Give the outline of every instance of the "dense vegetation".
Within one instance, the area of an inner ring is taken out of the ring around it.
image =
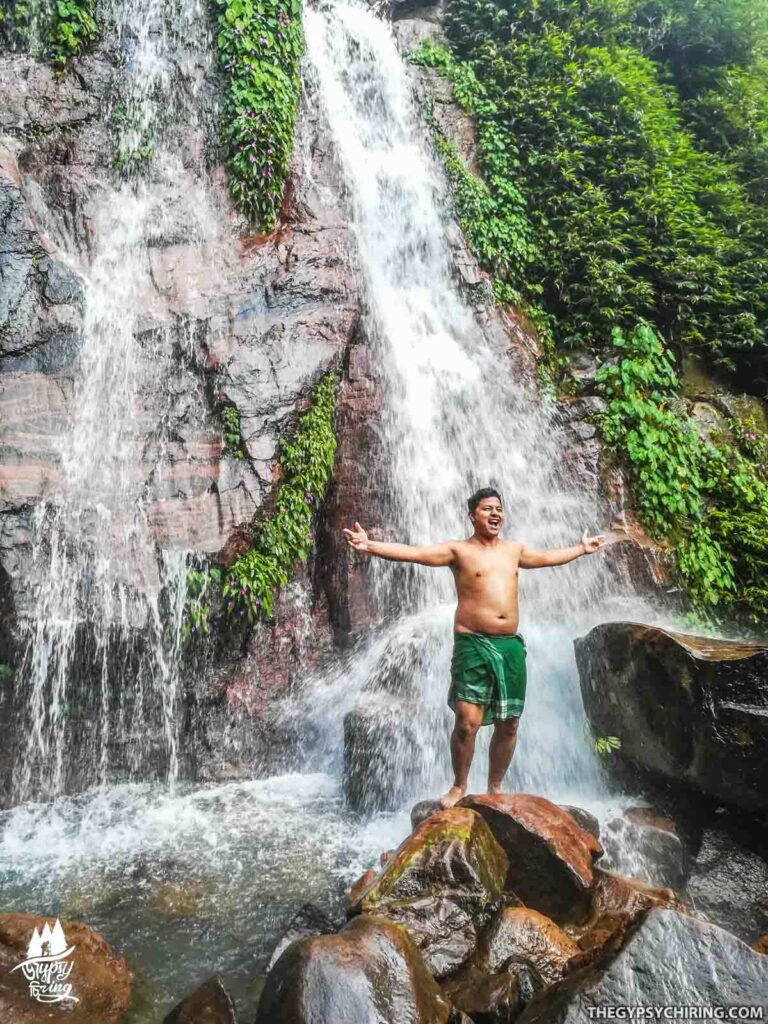
[[[281,205],[293,147],[293,131],[301,87],[299,63],[303,48],[300,0],[213,0],[218,26],[217,40],[219,63],[228,80],[223,113],[222,140],[231,193],[238,207],[254,225],[267,232],[272,229]]]
[[[494,277],[501,301],[523,301],[544,332],[555,369],[572,348],[618,357],[601,381],[609,399],[604,436],[628,457],[641,514],[651,533],[669,541],[684,581],[700,607],[734,606],[754,620],[764,613],[768,506],[760,461],[749,430],[736,422],[714,443],[699,438],[676,398],[682,355],[695,353],[756,392],[764,394],[768,370],[768,34],[768,5],[735,0],[448,0],[445,25],[449,49],[426,45],[416,57],[449,77],[458,100],[476,121],[483,182],[476,186],[447,139],[436,136],[452,182],[457,213],[471,246]]]
[[[70,58],[77,56],[99,36],[95,15],[94,0],[55,0],[50,4],[40,0],[11,0],[0,12],[0,44],[12,49],[31,48],[42,53],[61,71]]]

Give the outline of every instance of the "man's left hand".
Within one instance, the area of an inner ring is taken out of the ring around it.
[[[593,553],[605,544],[605,535],[599,535],[588,537],[586,531],[583,531],[581,538],[581,543],[585,554]]]

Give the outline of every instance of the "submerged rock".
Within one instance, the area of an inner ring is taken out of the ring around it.
[[[73,967],[67,982],[72,984],[72,993],[79,1002],[66,1004],[66,1012],[56,1013],[70,1024],[118,1024],[130,1004],[133,976],[125,960],[113,952],[103,938],[81,922],[64,920],[61,924],[68,946],[75,946],[71,959]],[[41,933],[46,923],[53,924],[53,920],[41,916],[21,913],[0,914],[0,1021],[4,1024],[35,1024],[52,1019],[51,1005],[40,1002],[30,997],[30,984],[21,970],[12,970],[26,958],[35,927]]]
[[[595,734],[619,736],[622,744],[617,756],[673,782],[690,784],[710,795],[752,811],[768,811],[768,789],[765,785],[765,765],[768,758],[768,648],[762,645],[698,637],[635,623],[619,622],[599,625],[574,643],[585,709]]]
[[[583,912],[587,906],[589,894],[593,881],[593,860],[602,854],[602,848],[595,836],[580,827],[569,813],[542,797],[523,794],[503,795],[494,796],[469,796],[460,801],[460,806],[471,808],[483,816],[510,862],[505,888],[511,890],[524,904],[558,920]]]
[[[481,816],[466,808],[455,807],[431,816],[399,847],[394,856],[350,909],[350,914],[371,913],[396,921],[406,927],[421,951],[429,968],[436,977],[442,977],[459,967],[472,953],[479,930],[488,918],[491,908],[501,895],[508,868],[507,858]]]
[[[268,977],[259,1004],[255,1024],[413,1024],[470,1024],[469,1019],[455,1011],[430,974],[419,951],[404,927],[377,916],[366,914],[351,920],[339,934],[303,938],[291,945],[278,960]]]
[[[581,970],[534,998],[519,1019],[520,1024],[580,1024],[589,1019],[589,1008],[597,1006],[678,1005],[764,1005],[768,987],[768,960],[725,931],[668,909],[653,909],[641,923],[615,958],[599,968]]]
[[[216,975],[177,1005],[164,1019],[163,1024],[237,1024],[234,1004],[220,977]]]
[[[288,923],[278,939],[267,966],[268,973],[287,947],[296,940],[312,935],[331,934],[338,930],[338,926],[324,911],[310,903],[305,903]]]

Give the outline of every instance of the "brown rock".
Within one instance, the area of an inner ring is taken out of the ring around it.
[[[579,960],[580,964],[590,962],[603,953],[615,952],[621,945],[628,932],[645,913],[655,907],[679,907],[679,901],[672,889],[650,886],[636,879],[628,878],[596,867],[590,910],[588,917],[580,923],[566,925],[565,929],[587,955]],[[570,967],[578,966],[575,962]]]
[[[560,980],[567,972],[569,961],[580,953],[580,948],[568,935],[551,920],[538,912],[527,908],[506,908],[499,912],[480,937],[473,959],[475,965],[489,974],[505,970],[510,958],[520,958],[534,965],[546,985]]]
[[[507,971],[494,974],[486,973],[470,962],[460,972],[443,983],[442,990],[445,995],[457,1009],[466,1013],[475,1021],[480,1021],[484,1024],[507,1024],[518,1016],[525,1003],[517,974]]]
[[[236,1024],[236,1018],[234,1004],[220,977],[216,975],[177,1005],[164,1019],[163,1024]]]
[[[253,543],[253,536],[251,530],[245,527],[239,527],[230,534],[218,555],[219,563],[224,570],[229,570],[236,561],[240,557],[249,551]]]
[[[412,1024],[459,1024],[454,1011],[430,974],[418,949],[404,927],[376,916],[365,914],[350,921],[339,934],[302,938],[285,951],[268,976],[257,1011],[256,1024],[376,1024],[382,1021],[405,1022]]]
[[[68,1024],[117,1024],[130,1004],[132,974],[123,958],[115,955],[105,941],[81,921],[61,921],[68,946],[75,947],[69,959],[74,964],[66,983],[72,983],[72,995],[77,996],[78,1002],[53,1004],[59,1011],[56,1016],[66,1017]],[[52,1019],[51,1004],[45,1004],[30,998],[29,983],[22,971],[12,969],[26,959],[28,947],[35,928],[41,933],[47,920],[50,925],[54,921],[37,915],[18,913],[0,914],[0,1024],[35,1024]]]
[[[752,949],[767,956],[768,954],[768,932],[758,938],[752,945]]]
[[[359,900],[362,894],[372,883],[378,874],[375,868],[370,868],[352,884],[347,895],[347,903],[350,907],[356,904]]]
[[[454,807],[431,816],[400,846],[386,866],[361,895],[349,913],[371,913],[391,919],[405,926],[422,952],[429,968],[436,977],[443,977],[460,966],[471,954],[480,928],[485,924],[494,904],[501,895],[508,866],[507,858],[481,816],[466,808]]]
[[[505,888],[511,890],[527,905],[559,921],[583,912],[588,905],[589,892],[593,883],[593,860],[603,853],[602,847],[596,838],[577,824],[571,814],[542,797],[523,794],[503,795],[467,796],[458,805],[473,809],[485,818],[494,836],[509,858],[509,868]]]

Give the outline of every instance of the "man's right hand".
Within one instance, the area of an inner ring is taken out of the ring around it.
[[[358,521],[354,523],[355,529],[351,530],[344,528],[343,532],[345,533],[349,545],[356,550],[363,551],[368,551],[368,537],[366,532]]]

